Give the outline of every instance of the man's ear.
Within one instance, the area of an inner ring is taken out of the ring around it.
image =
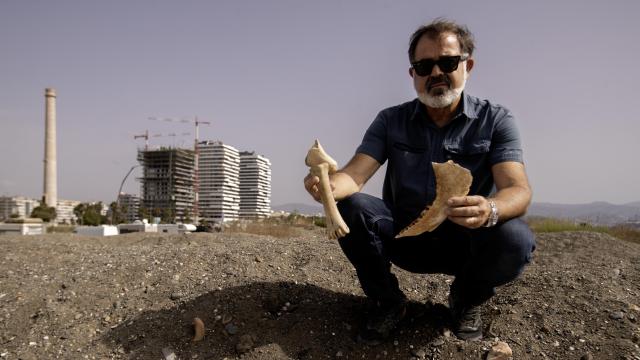
[[[472,69],[474,66],[474,59],[472,58],[468,58],[466,62],[466,67],[467,73],[470,73]]]

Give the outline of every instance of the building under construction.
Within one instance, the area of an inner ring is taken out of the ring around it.
[[[193,150],[163,147],[159,149],[138,151],[138,161],[143,167],[141,180],[141,213],[146,216],[153,217],[160,217],[167,222],[192,220],[194,203],[195,154]]]

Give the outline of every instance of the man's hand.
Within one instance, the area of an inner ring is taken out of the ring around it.
[[[318,202],[322,202],[320,193],[318,187],[320,181],[318,176],[315,176],[310,173],[304,178],[304,184],[305,188],[310,195]],[[330,181],[330,184],[332,192],[336,189],[333,181]]]
[[[449,220],[459,225],[472,229],[482,227],[487,221],[491,213],[491,208],[487,199],[482,196],[465,196],[461,197],[451,197],[447,202],[448,207],[446,211]]]

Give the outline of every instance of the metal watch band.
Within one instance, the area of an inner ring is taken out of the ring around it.
[[[491,209],[491,212],[488,219],[486,225],[485,223],[485,227],[491,227],[496,225],[498,221],[498,210],[496,205],[494,201],[493,200],[489,200],[489,204]]]

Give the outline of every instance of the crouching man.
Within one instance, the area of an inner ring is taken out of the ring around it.
[[[354,157],[330,179],[339,210],[351,232],[339,240],[340,246],[355,268],[362,288],[367,297],[375,303],[376,311],[369,314],[366,324],[359,331],[358,340],[371,344],[379,343],[389,335],[406,314],[406,297],[399,288],[397,278],[390,270],[392,264],[411,272],[428,274],[441,273],[456,276],[450,287],[449,306],[454,323],[453,330],[460,339],[477,340],[482,338],[481,305],[495,294],[495,288],[516,279],[530,260],[535,247],[534,235],[519,217],[525,214],[532,195],[525,171],[520,138],[511,112],[504,107],[472,96],[463,91],[474,65],[474,43],[472,35],[466,27],[447,20],[438,19],[417,29],[411,37],[409,49],[410,73],[418,99],[382,110],[369,127]],[[394,239],[395,235],[412,221],[436,197],[436,182],[431,162],[444,162],[451,160],[472,172],[473,180],[468,196],[450,198],[447,202],[447,220],[436,229],[418,236]],[[382,200],[359,191],[386,160],[387,167]],[[304,178],[305,189],[319,202],[318,177],[309,174]]]

